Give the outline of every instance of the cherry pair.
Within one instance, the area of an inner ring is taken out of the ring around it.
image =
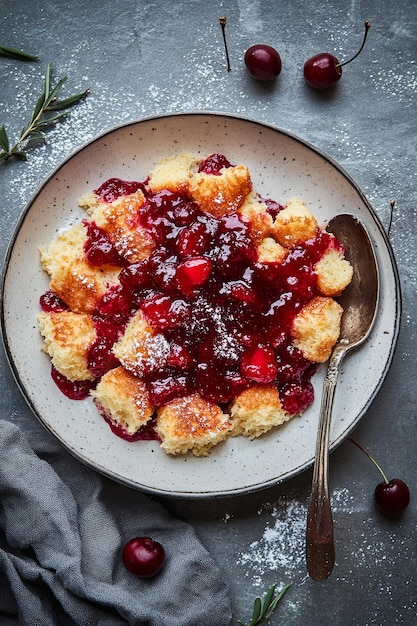
[[[366,19],[365,24],[365,32],[361,47],[353,57],[342,63],[331,53],[324,52],[314,55],[305,62],[303,70],[304,78],[307,84],[312,87],[318,89],[325,89],[336,84],[340,79],[342,75],[342,67],[354,60],[360,53],[364,47],[370,26],[370,22]],[[282,68],[282,64],[280,56],[276,49],[271,46],[264,44],[255,44],[247,50],[244,57],[244,61],[249,72],[252,77],[258,80],[268,81],[276,79],[280,73]]]

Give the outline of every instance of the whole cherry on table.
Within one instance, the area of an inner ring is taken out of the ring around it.
[[[375,502],[379,510],[386,514],[397,514],[402,512],[408,507],[410,500],[410,493],[408,485],[402,480],[394,477],[390,481],[380,466],[370,453],[357,442],[349,436],[349,440],[361,450],[372,462],[376,466],[383,478],[383,482],[378,483],[374,491],[374,496]]]
[[[316,89],[326,89],[336,84],[340,79],[342,75],[342,67],[353,61],[361,52],[365,44],[370,26],[370,22],[366,19],[365,24],[365,32],[361,47],[355,55],[347,61],[340,63],[338,59],[333,54],[326,52],[319,53],[311,57],[305,62],[303,70],[304,78],[308,85]]]

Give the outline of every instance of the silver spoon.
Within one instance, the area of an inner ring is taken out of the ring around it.
[[[335,235],[346,248],[345,256],[350,262],[354,270],[352,281],[338,300],[344,309],[341,322],[341,330],[339,338],[331,353],[323,388],[310,499],[307,517],[306,542],[306,560],[308,572],[312,579],[318,581],[325,580],[330,574],[333,568],[335,559],[332,516],[328,485],[329,437],[333,403],[340,365],[346,353],[362,344],[371,332],[377,309],[379,294],[379,282],[377,262],[370,238],[365,228],[359,219],[349,214],[341,214],[332,219],[326,229]]]

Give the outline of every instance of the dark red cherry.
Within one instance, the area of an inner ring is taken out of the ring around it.
[[[316,89],[326,89],[336,84],[340,79],[342,75],[342,67],[354,60],[361,52],[365,44],[367,36],[370,27],[370,23],[367,19],[365,22],[365,32],[361,47],[353,57],[342,63],[332,54],[327,52],[318,53],[307,60],[304,65],[303,71],[305,80],[308,85]]]
[[[100,197],[100,199],[107,203],[111,203],[121,196],[134,193],[139,189],[145,192],[145,184],[135,181],[127,181],[117,178],[110,178],[103,183],[100,187],[94,190],[94,193]]]
[[[52,291],[48,289],[40,298],[40,304],[42,311],[47,312],[62,312],[68,310],[68,306]]]
[[[165,561],[165,551],[162,545],[158,542],[148,537],[136,537],[127,542],[122,553],[123,562],[127,570],[141,578],[150,578],[156,576],[161,570]]]
[[[198,172],[202,172],[207,174],[216,175],[220,175],[223,168],[229,168],[233,166],[228,159],[222,154],[217,153],[213,153],[200,162],[198,168]]]
[[[400,479],[394,478],[387,482],[382,482],[377,485],[375,489],[374,496],[377,506],[383,513],[390,514],[400,513],[406,509],[410,501],[410,494],[409,489],[406,483]]]
[[[263,44],[257,44],[250,47],[246,52],[244,57],[244,61],[250,75],[255,79],[267,81],[276,79],[281,71],[282,65],[279,53],[271,46]]]
[[[325,53],[319,53],[308,59],[304,65],[304,77],[308,85],[317,89],[325,89],[337,83],[342,75],[342,67],[338,60],[333,54],[323,52]]]
[[[247,349],[242,358],[241,363],[241,371],[244,376],[249,379],[261,383],[270,383],[275,379],[277,368],[275,353],[272,348],[266,347],[256,346]]]
[[[180,290],[185,294],[191,294],[193,290],[203,285],[208,279],[212,271],[212,264],[211,260],[202,256],[197,257],[191,257],[178,265],[175,276]]]
[[[410,494],[409,489],[406,483],[400,479],[394,478],[389,480],[379,464],[371,455],[370,453],[357,442],[349,436],[349,440],[359,448],[372,462],[381,474],[383,481],[377,485],[374,491],[374,496],[375,502],[379,510],[386,514],[398,514],[406,509],[410,501]]]
[[[189,314],[189,306],[184,300],[160,294],[155,294],[142,302],[142,310],[151,326],[160,330],[174,329],[184,324]]]

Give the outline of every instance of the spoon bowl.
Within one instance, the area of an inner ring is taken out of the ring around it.
[[[338,299],[344,311],[341,322],[341,329],[338,343],[343,343],[347,350],[360,345],[368,336],[372,329],[377,309],[379,290],[379,280],[377,263],[372,243],[365,228],[358,218],[349,214],[341,214],[332,219],[328,225],[327,230],[335,235],[338,240],[344,245],[346,251],[345,255],[354,269],[354,274],[351,282]],[[349,349],[345,342],[349,341]]]
[[[308,573],[313,580],[321,581],[326,579],[333,569],[335,558],[332,516],[328,484],[329,437],[333,403],[341,362],[348,352],[360,346],[367,338],[372,330],[378,306],[379,294],[379,279],[377,261],[371,240],[362,222],[355,216],[348,214],[341,214],[332,219],[326,228],[345,246],[345,256],[350,262],[354,270],[352,281],[338,300],[343,309],[339,339],[333,348],[323,386],[311,491],[307,517],[306,542],[306,560]]]

